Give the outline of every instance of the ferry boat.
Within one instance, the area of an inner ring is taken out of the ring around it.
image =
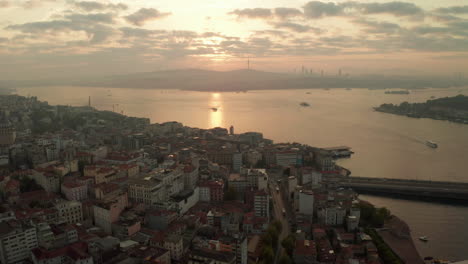
[[[411,93],[407,90],[400,90],[396,91],[385,91],[385,94],[407,94]]]
[[[218,110],[218,109],[214,107],[210,109],[214,112],[217,112]]]
[[[430,140],[426,141],[426,145],[432,148],[437,148],[438,147],[437,143],[436,143],[432,141],[428,141]]]
[[[428,242],[428,238],[426,236],[423,236],[419,237],[419,241],[420,240],[424,242]]]

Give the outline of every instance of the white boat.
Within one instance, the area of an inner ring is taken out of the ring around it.
[[[419,241],[420,240],[424,242],[428,242],[428,238],[426,236],[423,236],[419,237]]]
[[[436,143],[432,141],[428,141],[430,140],[426,141],[426,145],[432,148],[437,148],[438,147],[437,143]]]

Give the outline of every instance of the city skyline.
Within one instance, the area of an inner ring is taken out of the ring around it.
[[[449,75],[468,65],[468,1],[336,1],[332,2],[324,1],[199,1],[196,5],[187,1],[112,1],[36,0],[22,1],[2,0],[0,4],[0,37],[1,79],[22,79],[43,77],[117,74],[186,68],[199,68],[224,71],[245,68],[249,57],[251,69],[279,72],[292,72],[303,65],[316,71],[337,72],[340,68],[344,72],[353,74],[382,73],[413,75],[438,74]]]

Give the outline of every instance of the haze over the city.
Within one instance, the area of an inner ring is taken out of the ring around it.
[[[352,75],[369,74],[404,75],[453,75],[468,67],[468,1],[453,0],[381,1],[319,1],[275,0],[268,1],[250,0],[152,1],[148,0],[120,1],[35,0],[1,0],[0,7],[0,80],[70,77],[148,72],[175,69],[197,68],[209,70],[226,71],[246,68],[249,56],[251,69],[278,72],[289,72],[300,71],[302,66],[317,72],[323,70],[327,74],[336,74],[339,69]]]

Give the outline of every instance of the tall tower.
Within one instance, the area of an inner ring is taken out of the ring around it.
[[[248,56],[248,61],[247,62],[248,66],[248,70],[250,70],[250,59]]]
[[[89,96],[88,105],[90,108],[91,106],[91,96]]]

